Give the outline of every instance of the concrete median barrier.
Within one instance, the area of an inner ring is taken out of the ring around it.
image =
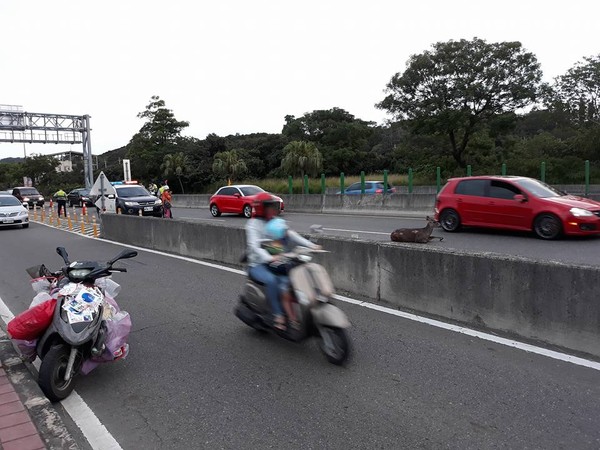
[[[476,254],[430,247],[420,244],[402,244],[319,236],[317,241],[332,252],[315,256],[327,268],[337,288],[342,291],[400,308],[448,319],[487,330],[502,332],[588,354],[600,359],[600,304],[596,300],[600,277],[600,268],[573,265],[486,253]],[[119,242],[237,266],[245,245],[244,228],[233,228],[218,224],[106,214],[102,220],[104,237]]]

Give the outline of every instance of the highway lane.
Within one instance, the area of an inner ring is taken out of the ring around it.
[[[140,252],[139,257],[121,262],[130,273],[114,275],[123,288],[117,301],[132,314],[131,353],[127,360],[102,367],[78,381],[76,389],[124,449],[257,448],[497,448],[599,448],[600,442],[600,372],[340,302],[352,320],[353,357],[347,367],[329,365],[319,352],[314,341],[298,345],[252,331],[231,314],[243,276],[152,253]],[[32,296],[25,268],[43,262],[54,268],[61,262],[54,248],[63,244],[74,258],[107,259],[120,250],[119,246],[32,224],[29,230],[0,230],[3,254],[0,264],[0,296],[16,314],[28,305]]]
[[[440,229],[434,230],[433,235],[444,237],[443,241],[432,240],[428,245],[443,248],[464,250],[470,252],[491,252],[537,259],[559,261],[564,263],[583,264],[596,266],[600,265],[600,238],[595,237],[577,238],[572,237],[550,242],[541,240],[528,233],[505,232],[496,230],[467,229],[457,233],[447,233]],[[311,224],[322,224],[325,234],[373,240],[389,241],[391,232],[398,228],[425,227],[425,214],[422,218],[414,217],[388,217],[361,215],[345,215],[294,213],[285,212],[284,217],[294,229],[300,232],[309,233]],[[243,227],[246,219],[233,215],[224,215],[218,218],[213,218],[207,209],[175,208],[174,213],[175,217],[209,223],[220,223],[228,226]]]

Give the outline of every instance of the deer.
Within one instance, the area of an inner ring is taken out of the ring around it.
[[[438,239],[442,241],[444,237],[431,236],[433,229],[440,226],[439,222],[428,216],[426,217],[427,225],[423,228],[403,228],[393,231],[390,236],[392,241],[397,242],[404,242],[427,243],[434,239]]]

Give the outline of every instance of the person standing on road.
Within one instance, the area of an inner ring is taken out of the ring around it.
[[[57,202],[58,212],[58,217],[62,216],[61,215],[61,209],[64,213],[65,218],[66,216],[66,211],[67,195],[65,191],[61,189],[60,189],[54,194],[54,198],[55,198]]]
[[[172,205],[172,196],[171,191],[168,185],[164,185],[163,188],[164,188],[162,193],[161,198],[163,205],[163,217],[166,218],[173,218],[171,209]]]

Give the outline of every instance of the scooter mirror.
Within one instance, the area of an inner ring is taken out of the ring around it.
[[[63,259],[66,264],[68,264],[70,263],[67,251],[66,250],[64,247],[57,247],[56,252],[57,250],[57,254],[59,254]]]
[[[125,249],[107,263],[111,265],[115,262],[122,259],[126,259],[135,257],[138,255],[137,251],[129,250]]]

